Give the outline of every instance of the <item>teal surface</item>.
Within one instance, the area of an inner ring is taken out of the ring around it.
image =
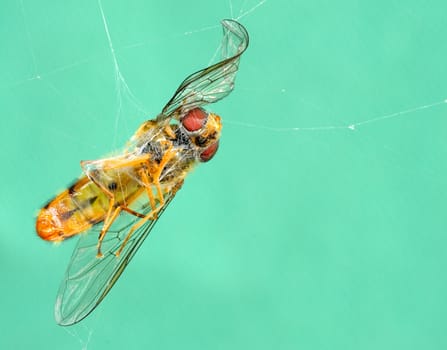
[[[98,1],[59,1],[3,0],[0,5],[0,140],[1,144],[0,249],[0,349],[442,349],[447,349],[447,221],[446,217],[447,128],[446,1],[287,1],[283,0],[151,1],[101,2],[118,65],[114,64]],[[75,243],[75,239],[56,246],[40,240],[33,229],[38,208],[80,174],[79,160],[98,158],[120,148],[141,122],[158,114],[180,82],[189,74],[209,64],[221,42],[220,19],[239,17],[250,33],[251,43],[241,62],[234,92],[221,102],[207,108],[222,116],[224,125],[221,146],[214,160],[195,169],[113,290],[91,316],[76,326],[65,328],[56,325],[52,316],[55,296]]]

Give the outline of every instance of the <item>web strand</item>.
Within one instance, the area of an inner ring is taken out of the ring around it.
[[[127,94],[129,98],[133,105],[137,107],[137,109],[145,114],[148,114],[138,99],[133,93],[129,87],[124,77],[121,72],[116,55],[112,40],[110,34],[108,25],[105,14],[103,8],[101,0],[98,0],[98,4],[100,11],[102,20],[108,43],[114,66],[117,101],[117,110],[115,114],[115,121],[114,126],[115,130],[114,134],[113,147],[117,147],[117,141],[118,129],[120,118],[122,112],[123,100],[123,94]]]
[[[259,7],[263,5],[267,2],[267,0],[263,0],[261,1],[251,8],[243,13],[240,12],[239,16],[235,19],[238,20],[250,14],[256,10]],[[242,7],[241,8],[242,10]]]
[[[229,120],[225,119],[225,123],[228,124],[243,127],[270,131],[275,132],[285,132],[308,131],[322,131],[345,130],[357,130],[357,127],[369,124],[376,123],[386,120],[396,118],[423,110],[430,109],[447,103],[447,99],[445,100],[423,105],[408,109],[376,117],[366,120],[358,122],[351,123],[347,125],[336,125],[322,126],[300,127],[292,127],[280,128],[248,123]]]
[[[298,126],[294,127],[277,127],[246,122],[242,122],[225,119],[225,124],[239,127],[277,132],[322,131],[326,131],[357,130],[358,127],[364,126],[408,115],[423,110],[427,110],[445,104],[447,100],[436,102],[415,107],[361,121],[354,122],[344,125],[311,126],[305,127]],[[102,4],[102,0],[98,0],[98,4],[102,21],[114,67],[116,90],[116,100],[117,106],[114,125],[115,131],[114,146],[116,146],[116,140],[122,112],[124,95],[141,112],[147,115],[147,111],[129,87],[122,73],[110,33],[109,27]],[[20,8],[23,19],[27,37],[28,47],[32,61],[34,74],[32,77],[21,80],[6,86],[0,86],[0,90],[13,87],[17,87],[30,82],[43,79],[47,77],[71,70],[81,65],[86,64],[96,57],[91,56],[56,68],[47,72],[38,74],[36,57],[32,44],[32,37],[29,28],[23,0],[19,0]],[[238,15],[236,19],[240,19],[252,13],[265,4],[268,0],[261,0],[247,10],[243,11],[248,0],[244,0],[239,8]],[[184,32],[183,35],[190,35],[214,29],[220,27],[219,25],[210,25],[197,29]],[[232,18],[234,18],[235,10],[233,0],[228,0],[229,11]],[[63,95],[53,84],[47,81],[51,89],[61,96]],[[121,49],[128,49],[148,43],[139,43],[137,44],[123,46]],[[210,61],[214,61],[221,46],[218,46]]]

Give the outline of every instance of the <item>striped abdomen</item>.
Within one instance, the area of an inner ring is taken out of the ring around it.
[[[104,220],[109,204],[109,199],[102,190],[95,184],[85,176],[81,178],[68,189],[58,195],[40,210],[36,223],[36,231],[41,238],[51,241],[59,241],[85,231],[95,224]]]

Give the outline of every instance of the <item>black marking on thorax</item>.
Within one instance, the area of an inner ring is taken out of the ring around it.
[[[141,147],[140,152],[144,154],[151,154],[152,156],[152,160],[158,163],[160,162],[163,156],[163,151],[161,146],[159,142],[155,141],[149,141]]]
[[[183,131],[179,128],[178,127],[175,131],[176,138],[173,140],[173,144],[174,146],[188,148],[188,149],[192,147],[191,139],[189,135],[185,134],[187,133]]]

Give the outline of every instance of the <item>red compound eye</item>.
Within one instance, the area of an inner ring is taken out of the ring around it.
[[[200,155],[200,157],[201,161],[206,162],[213,158],[217,151],[219,146],[219,141],[217,141],[206,148]]]
[[[185,129],[192,132],[201,129],[205,122],[207,118],[207,113],[203,110],[199,108],[195,108],[187,113],[183,119],[181,121],[182,125],[186,128]]]

